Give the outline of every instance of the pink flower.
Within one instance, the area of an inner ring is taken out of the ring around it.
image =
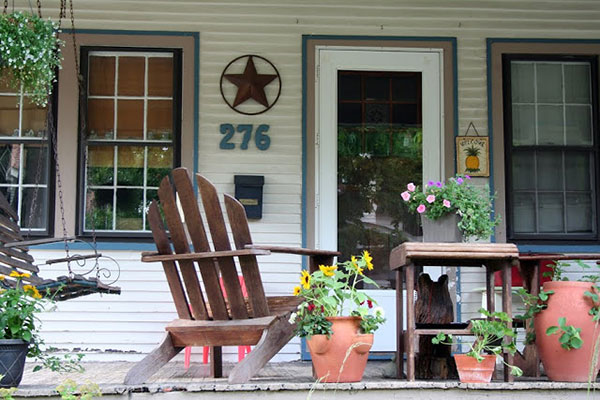
[[[426,210],[426,209],[425,205],[422,204],[417,207],[417,212],[420,214],[424,213]]]
[[[435,195],[428,195],[426,199],[427,202],[430,203],[430,204],[434,202],[436,198]]]
[[[447,208],[450,208],[451,204],[449,200],[445,199],[443,201],[443,206]]]
[[[407,191],[405,191],[401,193],[401,196],[404,201],[408,201],[409,200],[411,196],[409,192]]]
[[[415,191],[416,187],[412,182],[407,185],[407,187],[408,191],[413,192]]]

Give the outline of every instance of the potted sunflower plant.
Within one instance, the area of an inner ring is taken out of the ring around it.
[[[26,357],[33,357],[38,364],[34,368],[34,372],[44,367],[57,371],[63,372],[76,371],[82,371],[79,361],[83,355],[73,355],[69,353],[61,357],[52,354],[52,350],[45,347],[44,342],[39,335],[39,321],[36,314],[46,310],[53,300],[43,296],[35,286],[23,283],[23,278],[28,278],[30,274],[14,271],[7,277],[0,274],[0,376],[0,387],[14,387],[18,386],[22,378]]]
[[[362,282],[377,286],[375,282],[363,274],[366,269],[373,270],[372,257],[366,250],[358,257],[352,256],[350,260],[330,266],[320,265],[318,270],[310,274],[306,271],[302,271],[301,284],[294,289],[294,294],[304,299],[289,321],[296,324],[296,335],[306,338],[317,380],[324,382],[357,382],[361,380],[366,364],[369,351],[373,343],[373,334],[385,321],[383,308],[376,307],[376,302],[369,296],[356,288]]]
[[[23,96],[27,96],[32,102],[41,107],[45,107],[52,90],[53,85],[56,79],[56,71],[61,65],[62,58],[60,48],[65,44],[58,37],[58,24],[48,19],[44,19],[32,14],[19,11],[0,15],[0,76],[3,82]]]
[[[410,210],[420,214],[423,228],[424,242],[453,242],[468,241],[474,239],[487,239],[494,231],[495,226],[499,225],[500,219],[492,216],[492,202],[495,197],[490,195],[488,186],[479,188],[472,184],[468,175],[458,175],[443,182],[438,182],[429,181],[422,191],[415,183],[409,183],[406,190],[400,195]]]

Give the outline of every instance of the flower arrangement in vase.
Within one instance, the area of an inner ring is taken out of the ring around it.
[[[355,382],[361,380],[373,340],[373,333],[385,321],[383,308],[375,307],[376,301],[356,287],[362,282],[376,286],[378,285],[364,274],[364,270],[373,270],[372,257],[366,250],[358,257],[352,256],[350,260],[330,266],[321,265],[318,270],[310,274],[306,271],[302,271],[301,284],[294,289],[294,294],[304,299],[290,319],[290,323],[296,323],[296,334],[301,337],[305,337],[311,354],[317,378],[325,382]]]
[[[468,175],[464,176],[458,175],[449,179],[445,183],[429,181],[423,191],[412,183],[408,183],[406,191],[402,192],[401,196],[411,211],[416,212],[426,219],[435,221],[446,216],[456,215],[458,219],[456,225],[462,234],[465,241],[472,239],[487,239],[494,231],[500,221],[498,216],[492,217],[492,204],[494,196],[489,195],[489,186],[479,188],[470,183],[471,179]]]

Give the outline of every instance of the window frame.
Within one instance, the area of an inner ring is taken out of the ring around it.
[[[54,139],[52,132],[49,132],[46,125],[47,139],[36,141],[48,147],[48,153],[46,162],[46,166],[48,173],[48,181],[46,185],[46,200],[47,204],[46,217],[47,219],[45,228],[36,230],[22,226],[21,221],[21,216],[16,209],[19,219],[19,225],[21,232],[24,237],[50,237],[54,236],[55,226],[55,211],[56,206],[55,202],[56,186],[56,163]],[[52,92],[48,103],[51,107],[52,118],[54,122],[54,128],[56,135],[58,131],[57,123],[58,119],[58,77],[53,84]],[[30,139],[25,139],[21,136],[17,138],[8,137],[4,138],[0,137],[0,143],[5,144],[25,144],[28,142],[34,142]],[[21,192],[21,184],[18,184],[19,191]],[[2,185],[2,187],[11,187]]]
[[[598,128],[598,114],[599,110],[598,95],[599,82],[598,75],[598,56],[577,54],[578,55],[563,54],[501,53],[502,73],[502,91],[504,138],[505,211],[506,237],[507,241],[526,244],[551,244],[555,243],[570,244],[588,244],[598,242],[600,238],[600,193],[598,189],[600,181],[600,140]],[[512,61],[557,62],[585,62],[590,64],[592,119],[592,146],[584,146],[551,145],[543,146],[537,145],[525,146],[531,149],[558,150],[565,150],[582,151],[593,156],[593,165],[589,170],[594,173],[594,179],[591,183],[592,201],[595,208],[595,219],[592,223],[594,232],[582,234],[578,233],[514,233],[512,223],[513,218],[512,183],[512,151],[514,147],[512,143],[512,97],[510,65]]]
[[[78,105],[87,118],[87,109],[88,95],[87,91],[88,75],[88,56],[90,52],[135,52],[143,55],[149,53],[169,53],[173,55],[173,137],[172,141],[173,151],[173,169],[181,165],[182,117],[183,111],[182,102],[183,52],[182,48],[158,47],[103,46],[93,45],[87,46],[83,45],[80,49],[80,74],[85,77],[84,81],[86,86],[85,92],[81,98],[82,103]],[[153,238],[150,230],[130,231],[106,231],[86,230],[84,224],[84,215],[85,209],[84,205],[86,192],[86,178],[84,160],[85,145],[89,142],[83,140],[81,131],[78,135],[77,156],[77,186],[76,217],[75,221],[77,236],[88,239],[95,237],[103,239],[115,239],[119,241],[136,241]],[[127,146],[150,146],[143,138],[142,140],[127,140]],[[102,145],[106,145],[113,148],[123,142],[116,140],[102,141]],[[81,112],[78,121],[78,132],[81,125]]]

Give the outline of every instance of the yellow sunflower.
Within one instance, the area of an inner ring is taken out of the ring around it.
[[[363,259],[366,263],[368,270],[373,270],[374,267],[372,263],[372,257],[366,249],[364,252],[363,250]]]
[[[293,294],[294,296],[298,296],[299,295],[301,291],[301,287],[299,286],[295,286],[293,290]]]
[[[0,275],[0,281],[1,281],[5,280],[5,276],[4,275]]]
[[[32,275],[31,274],[27,273],[20,273],[16,271],[12,271],[9,276],[11,277],[20,278],[28,278]]]
[[[311,277],[309,273],[303,269],[302,274],[300,281],[304,288],[305,289],[310,289],[310,283]]]
[[[334,272],[337,268],[337,266],[330,266],[320,265],[319,268],[324,275],[328,277],[331,277],[335,275]]]
[[[42,297],[37,288],[31,285],[24,285],[23,288],[24,291],[29,294],[33,297],[37,299],[41,299]]]
[[[351,256],[351,264],[357,271],[359,275],[362,275],[363,273],[363,268],[359,267],[358,262],[355,256]]]

